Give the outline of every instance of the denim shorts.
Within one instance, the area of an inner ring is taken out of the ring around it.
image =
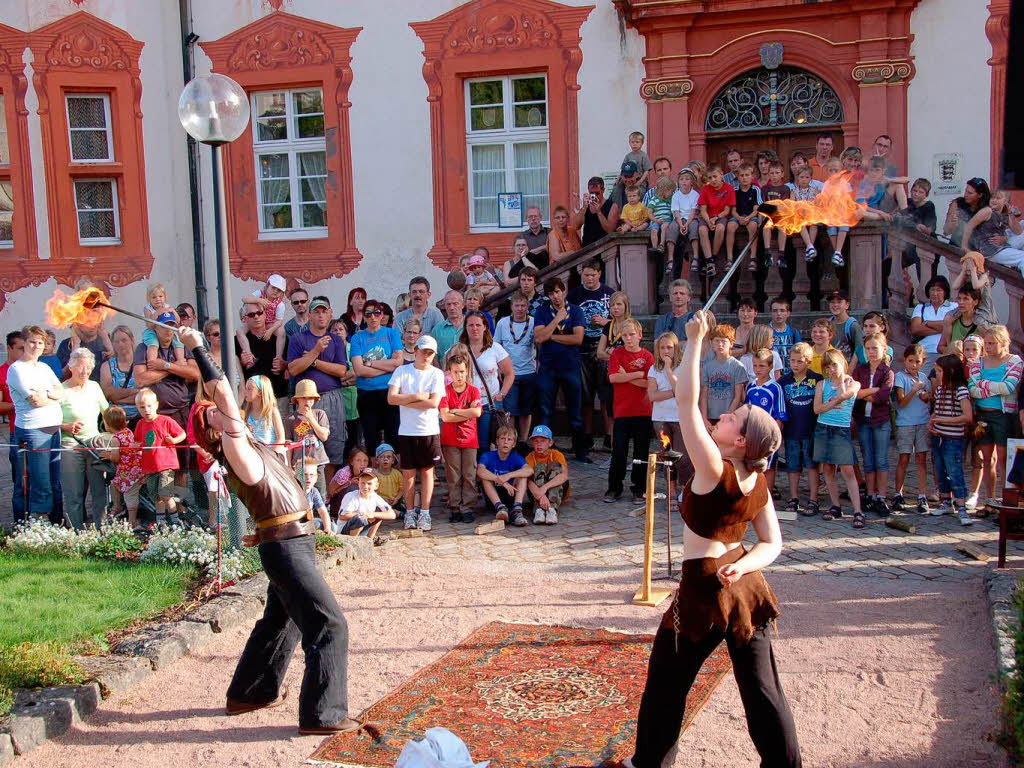
[[[857,461],[850,428],[824,425],[819,423],[815,429],[813,458],[815,463],[821,464],[848,465],[855,465]]]
[[[891,422],[887,421],[874,427],[866,424],[858,425],[858,439],[860,443],[863,456],[863,472],[888,471],[889,467],[889,447],[891,435]]]
[[[805,438],[801,439],[785,439],[785,449],[787,472],[796,473],[800,473],[802,470],[815,467],[815,463],[813,459],[813,450],[814,442],[813,438]]]
[[[836,236],[839,231],[847,232],[851,231],[849,226],[841,226],[839,227],[827,227],[827,234],[830,236]]]
[[[536,401],[536,383],[537,373],[516,376],[512,386],[502,402],[505,410],[513,416],[524,416],[532,414]]]

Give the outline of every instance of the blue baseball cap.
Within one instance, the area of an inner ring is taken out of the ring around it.
[[[179,323],[177,316],[171,312],[165,312],[161,314],[156,318],[157,322],[163,323],[171,325],[178,325]]]
[[[380,443],[376,449],[375,453],[375,457],[380,457],[383,453],[388,452],[396,453],[394,449],[390,444],[384,443]]]
[[[551,429],[545,425],[538,425],[531,431],[530,440],[539,437],[545,438],[549,440],[553,440],[553,435]]]

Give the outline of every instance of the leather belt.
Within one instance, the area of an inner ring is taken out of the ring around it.
[[[311,510],[308,509],[303,511],[269,518],[263,520],[257,521],[255,525],[256,529],[261,530],[273,528],[297,521],[312,521],[313,517]]]

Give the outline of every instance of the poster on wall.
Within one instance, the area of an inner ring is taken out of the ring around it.
[[[931,191],[932,195],[957,195],[961,194],[963,186],[962,170],[963,166],[963,153],[958,153],[934,154],[932,177],[933,186]]]
[[[498,194],[498,207],[499,219],[498,223],[500,228],[517,228],[522,229],[524,225],[523,220],[522,197],[522,193],[513,193],[503,192]]]

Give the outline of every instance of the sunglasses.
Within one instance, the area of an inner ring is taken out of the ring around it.
[[[299,305],[303,305],[308,303],[308,300],[294,300],[291,302],[293,306]]]
[[[261,309],[260,311],[251,312],[244,314],[245,318],[249,319],[253,319],[264,315],[264,313]]]
[[[381,309],[376,308],[374,309],[367,310],[363,313],[369,316],[376,316],[385,314]]]
[[[218,338],[221,336],[221,332],[211,332],[207,334],[208,338]]]

